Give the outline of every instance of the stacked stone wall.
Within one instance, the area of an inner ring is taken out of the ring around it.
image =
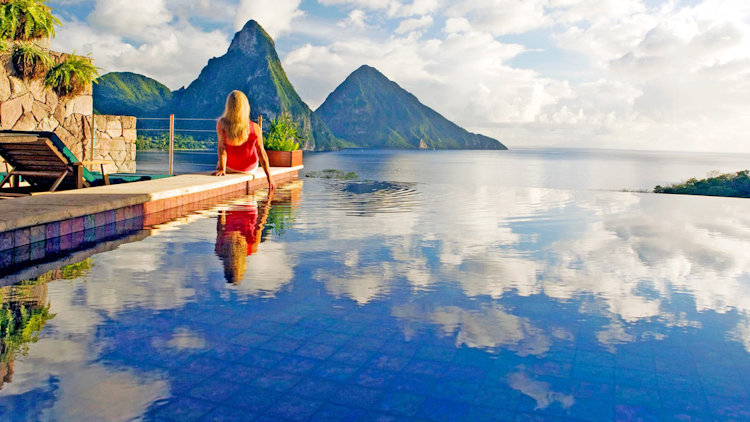
[[[136,118],[128,116],[95,116],[95,131],[92,155],[92,128],[93,106],[92,87],[88,86],[81,95],[69,97],[60,97],[51,89],[45,86],[43,78],[29,80],[25,80],[17,76],[8,51],[0,54],[0,130],[37,131],[50,131],[55,133],[80,160],[109,160],[114,163],[104,168],[109,172],[135,172],[135,160]],[[58,63],[63,61],[67,55],[62,53],[50,52],[54,61]]]

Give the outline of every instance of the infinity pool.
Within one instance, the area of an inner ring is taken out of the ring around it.
[[[282,187],[270,200],[264,191],[153,228],[109,250],[3,290],[3,311],[18,323],[23,304],[27,327],[41,327],[37,337],[18,333],[6,338],[0,357],[0,420],[447,420],[750,420],[750,220],[746,200],[468,185],[310,180]]]

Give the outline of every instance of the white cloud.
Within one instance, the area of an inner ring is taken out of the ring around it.
[[[234,24],[236,29],[241,29],[249,19],[255,19],[272,37],[277,38],[280,34],[292,30],[292,21],[296,18],[303,16],[304,14],[299,8],[301,0],[240,0],[236,13]]]
[[[407,19],[401,21],[399,25],[395,31],[395,33],[400,34],[430,27],[433,23],[432,17],[428,16],[423,16],[419,18]]]

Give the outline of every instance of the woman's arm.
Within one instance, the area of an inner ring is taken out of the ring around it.
[[[252,252],[257,252],[258,246],[261,241],[262,233],[268,218],[274,195],[274,190],[270,189],[263,208],[262,208],[260,217],[257,223],[257,227],[255,235],[255,240],[253,244],[249,246]]]
[[[257,126],[255,128],[258,135],[256,138],[256,148],[259,154],[260,163],[264,170],[267,176],[269,190],[274,190],[276,187],[276,185],[272,178],[269,164],[267,155],[263,145],[263,137],[261,128],[252,122],[250,123]]]
[[[221,121],[217,121],[216,130],[217,131],[218,145],[217,149],[218,159],[216,170],[213,174],[217,176],[222,176],[226,174],[227,152],[226,153],[225,141],[223,132],[223,128],[220,122]]]

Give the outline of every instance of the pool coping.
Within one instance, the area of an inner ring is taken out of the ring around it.
[[[48,238],[134,218],[138,218],[172,209],[177,209],[222,195],[248,193],[267,185],[266,175],[262,171],[248,174],[229,174],[218,178],[209,173],[187,174],[152,180],[58,192],[8,199],[0,201],[0,250],[21,246]],[[284,168],[272,166],[271,173],[277,183],[296,179],[302,166]]]

